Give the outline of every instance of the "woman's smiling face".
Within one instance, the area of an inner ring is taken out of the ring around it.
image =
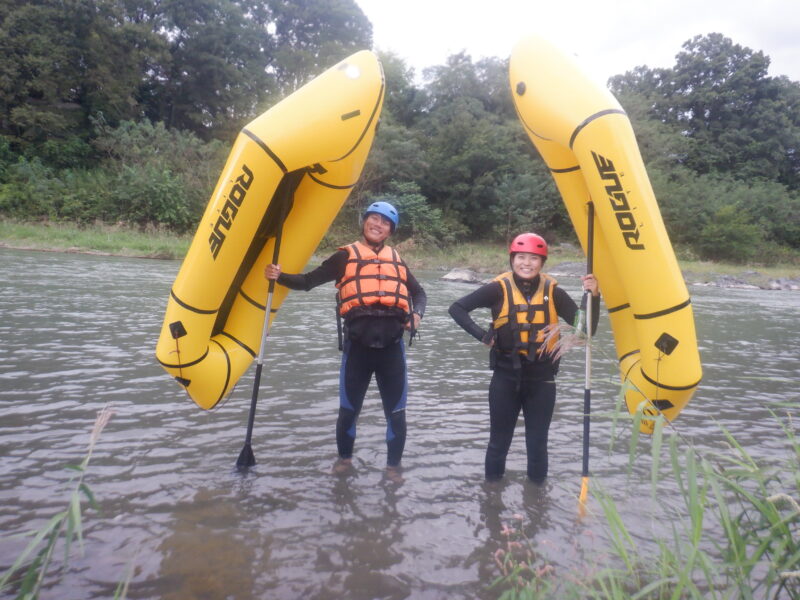
[[[540,272],[543,264],[542,257],[536,254],[523,252],[518,252],[513,255],[512,262],[512,269],[515,275],[522,279],[529,280],[535,278]]]

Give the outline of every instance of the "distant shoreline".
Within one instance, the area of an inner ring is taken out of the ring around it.
[[[177,236],[171,232],[157,229],[142,231],[125,227],[98,225],[82,228],[68,224],[46,223],[21,223],[0,219],[0,248],[27,251],[55,252],[151,259],[180,260],[185,256],[191,242],[191,235]],[[507,268],[507,253],[504,245],[481,242],[472,242],[446,248],[420,248],[409,239],[396,246],[412,269],[438,271],[445,273],[461,270],[477,274],[461,280],[480,282]],[[800,267],[793,265],[770,267],[678,260],[687,285],[722,287],[720,288],[800,291]],[[570,243],[552,247],[546,271],[556,276],[579,276],[584,273],[585,265],[581,251]],[[330,243],[318,250],[311,263],[318,262],[337,246]]]
[[[682,271],[686,284],[690,286],[715,287],[734,289],[742,289],[782,291],[800,291],[800,277],[770,277],[755,270],[745,270],[736,275],[716,273],[707,273],[699,274],[688,271]],[[482,274],[469,269],[455,268],[442,277],[445,280],[479,284],[489,279]],[[584,274],[585,264],[578,262],[562,262],[545,271],[556,277],[578,277]]]

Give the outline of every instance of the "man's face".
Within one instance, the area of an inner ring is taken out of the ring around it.
[[[364,221],[363,230],[364,237],[371,245],[378,245],[382,243],[388,238],[391,233],[392,224],[390,220],[382,215],[375,213],[369,213]]]

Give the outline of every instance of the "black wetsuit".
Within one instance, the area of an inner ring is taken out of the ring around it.
[[[507,456],[520,410],[524,414],[527,457],[527,476],[535,482],[542,482],[548,473],[547,439],[556,397],[555,378],[558,371],[558,361],[543,355],[530,360],[522,356],[521,364],[516,369],[511,351],[514,341],[508,326],[500,329],[491,351],[490,365],[494,373],[489,387],[490,437],[485,460],[485,473],[487,480],[503,477]],[[458,324],[475,338],[488,344],[493,334],[475,323],[469,313],[476,308],[491,308],[493,321],[498,315],[503,303],[503,291],[500,283],[493,281],[454,302],[448,312]],[[579,308],[565,290],[556,286],[551,300],[559,317],[572,324]],[[514,279],[517,286],[529,301],[539,285],[539,276],[527,282],[514,275]],[[592,331],[596,329],[599,317],[599,295],[592,300]]]
[[[405,349],[403,338],[406,315],[401,309],[384,307],[370,307],[368,311],[355,307],[344,316],[345,335],[340,373],[340,405],[336,428],[337,447],[340,458],[351,458],[356,434],[356,423],[369,384],[374,373],[382,400],[383,410],[387,420],[387,464],[394,467],[400,464],[406,440],[406,423],[405,412],[407,392],[407,379]],[[324,283],[341,280],[344,275],[348,257],[347,250],[339,250],[323,262],[320,266],[306,274],[281,274],[277,282],[291,289],[307,291]],[[407,268],[408,289],[414,312],[423,317],[426,305],[426,293]]]

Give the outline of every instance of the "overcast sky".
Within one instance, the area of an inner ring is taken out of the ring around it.
[[[515,42],[532,33],[543,35],[577,58],[592,77],[600,82],[640,65],[651,67],[671,67],[683,43],[696,35],[717,32],[754,51],[761,50],[771,59],[769,75],[785,75],[800,82],[800,0],[554,0],[548,3],[538,0],[355,0],[372,24],[375,49],[393,51],[415,69],[418,79],[424,67],[444,64],[449,55],[465,50],[475,61],[485,56],[508,57]]]

